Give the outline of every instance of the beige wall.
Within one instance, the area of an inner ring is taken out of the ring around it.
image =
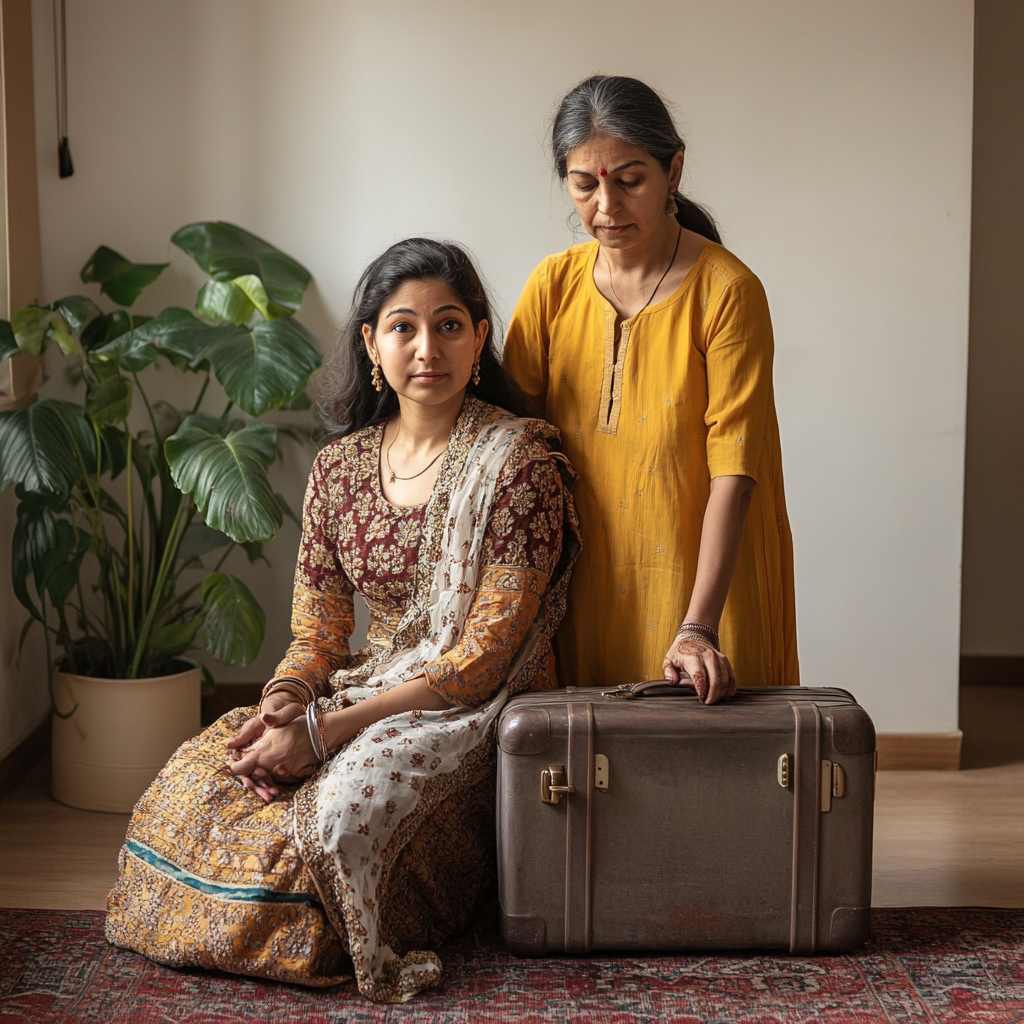
[[[561,191],[552,182],[544,150],[545,123],[556,95],[593,70],[640,75],[675,101],[689,138],[688,185],[719,216],[728,245],[763,277],[778,333],[776,387],[797,556],[798,611],[804,682],[849,687],[887,731],[942,731],[955,729],[968,293],[973,5],[967,0],[775,0],[690,1],[574,4],[549,0],[358,3],[323,0],[176,0],[74,0],[69,4],[70,134],[77,173],[64,182],[55,173],[49,2],[34,0],[45,290],[48,296],[79,289],[77,270],[100,241],[138,260],[173,259],[173,267],[145,303],[190,302],[196,282],[165,241],[178,225],[199,218],[231,219],[271,239],[310,266],[317,284],[302,319],[328,340],[363,264],[386,244],[416,231],[451,236],[473,247],[507,314],[534,263],[571,243]],[[287,638],[289,584],[297,534],[284,530],[260,589],[273,624],[264,658],[243,677],[265,676]],[[280,480],[297,502],[303,470],[292,468]]]
[[[1016,0],[977,0],[972,244],[962,622],[962,652],[971,655],[1024,655],[1024,360],[1024,45],[1024,5]]]

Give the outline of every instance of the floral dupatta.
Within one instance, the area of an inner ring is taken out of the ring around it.
[[[295,835],[304,859],[313,873],[333,926],[346,936],[361,993],[376,1002],[402,1002],[440,981],[441,963],[432,951],[412,951],[399,958],[382,934],[380,908],[392,868],[405,845],[428,816],[446,798],[480,781],[489,770],[494,724],[518,673],[535,648],[547,614],[545,602],[508,671],[505,684],[496,696],[481,707],[409,712],[382,720],[360,734],[299,791],[295,805]],[[499,412],[468,397],[429,507],[417,574],[417,597],[398,626],[390,647],[356,668],[339,670],[331,678],[337,694],[321,702],[325,709],[372,697],[410,678],[458,642],[475,593],[488,514],[500,472],[522,438],[555,432],[539,421],[487,416]],[[564,585],[548,588],[564,601]]]

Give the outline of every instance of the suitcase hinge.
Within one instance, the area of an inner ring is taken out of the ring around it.
[[[846,777],[844,769],[837,763],[826,759],[821,761],[821,800],[820,811],[825,812],[831,811],[833,797],[840,798],[845,795]]]
[[[575,791],[573,786],[566,783],[566,772],[564,766],[551,766],[541,772],[541,801],[550,804],[558,804],[562,794],[570,794]]]

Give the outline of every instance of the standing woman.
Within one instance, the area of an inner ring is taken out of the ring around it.
[[[772,383],[773,335],[766,297],[757,277],[725,248],[708,213],[678,192],[685,146],[664,103],[650,87],[630,77],[593,76],[572,89],[560,103],[551,133],[555,166],[588,233],[597,240],[546,258],[531,274],[515,311],[504,351],[505,366],[532,404],[532,410],[560,428],[566,453],[580,475],[576,496],[585,544],[570,586],[568,611],[557,639],[562,684],[609,685],[688,672],[702,700],[713,703],[741,686],[798,685],[792,543],[784,497],[780,446]]]

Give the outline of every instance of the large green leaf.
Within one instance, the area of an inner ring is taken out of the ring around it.
[[[81,563],[90,546],[90,538],[88,534],[76,529],[65,519],[59,519],[55,521],[56,543],[47,548],[40,561],[41,576],[54,607],[60,607],[76,587]]]
[[[146,322],[152,318],[145,316],[133,316],[125,310],[115,310],[109,313],[99,315],[90,320],[82,332],[80,338],[83,348],[88,352],[98,348]]]
[[[175,653],[185,650],[190,646],[204,619],[201,614],[189,620],[164,625],[154,631],[149,638],[149,648],[164,654]]]
[[[238,426],[229,426],[223,419],[204,413],[191,413],[182,420],[179,429],[197,427],[207,432],[221,436],[225,436],[234,429],[240,429],[246,424],[239,422]]]
[[[202,316],[211,319],[225,320],[236,325],[245,323],[252,314],[254,306],[243,290],[237,287],[234,283],[211,280],[205,284],[198,297],[196,305],[197,312]]]
[[[118,374],[102,381],[88,393],[86,400],[86,412],[100,429],[125,421],[131,409],[132,386],[130,381]]]
[[[220,221],[193,223],[182,228],[172,236],[172,242],[188,254],[217,281],[228,282],[249,275],[256,275],[262,283],[270,300],[289,312],[297,310],[311,278],[309,272],[299,263],[266,241],[230,223]]]
[[[20,351],[13,329],[9,321],[4,320],[0,320],[0,362]]]
[[[74,341],[69,326],[59,311],[33,306],[24,306],[15,311],[11,323],[17,343],[20,349],[34,355],[40,355],[51,341],[56,341],[65,352],[74,351]]]
[[[102,470],[110,474],[111,479],[116,479],[127,465],[127,433],[113,426],[107,426],[101,430],[102,458]]]
[[[12,584],[17,599],[37,619],[42,620],[41,611],[29,595],[28,584],[30,578],[35,581],[37,596],[45,586],[45,574],[41,566],[46,553],[57,546],[57,520],[55,515],[63,511],[66,505],[66,498],[35,494],[26,491],[20,485],[15,489],[18,500],[17,519],[12,542]]]
[[[178,557],[184,562],[189,562],[217,549],[232,543],[232,539],[219,530],[215,530],[201,522],[192,522],[185,532],[178,550]]]
[[[50,309],[61,313],[71,331],[78,332],[85,326],[94,312],[99,312],[93,304],[86,298],[76,295],[69,296],[50,304]]]
[[[140,264],[132,263],[115,251],[105,246],[100,246],[91,256],[81,271],[80,278],[85,283],[99,283],[103,293],[122,306],[132,306],[143,289],[156,280],[169,263],[155,264]]]
[[[83,468],[96,465],[95,435],[78,407],[58,400],[47,399],[19,409],[0,414],[0,491],[12,482],[20,484],[28,491],[46,494],[59,494],[69,491],[80,478]]]
[[[201,587],[201,598],[206,610],[205,648],[222,663],[241,668],[251,663],[259,653],[266,632],[266,616],[259,603],[242,581],[230,575],[218,572],[208,576]]]
[[[116,359],[127,369],[137,369],[136,363],[140,361],[145,365],[154,360],[158,351],[175,353],[186,358],[193,367],[197,366],[205,359],[210,347],[237,337],[243,340],[249,335],[245,328],[229,324],[215,325],[206,324],[189,311],[178,307],[169,307],[157,316],[109,342],[93,352],[94,357],[102,359]]]
[[[276,430],[269,424],[252,423],[223,437],[196,426],[184,426],[165,442],[164,450],[174,482],[183,493],[192,495],[206,523],[238,542],[271,539],[282,524],[282,514],[269,482],[267,468],[274,461]]]
[[[207,352],[217,377],[230,399],[251,416],[258,417],[268,410],[278,408],[303,391],[310,376],[320,365],[321,358],[313,335],[295,319],[261,321],[250,331],[227,338]]]
[[[294,311],[279,304],[270,297],[259,277],[254,274],[249,274],[236,278],[232,283],[240,289],[265,319],[270,320],[291,316]]]

